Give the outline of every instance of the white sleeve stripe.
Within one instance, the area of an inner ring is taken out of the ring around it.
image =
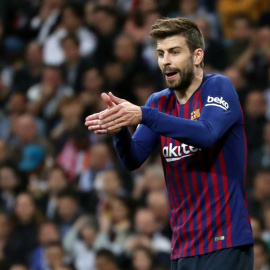
[[[216,104],[207,104],[204,106],[216,106],[221,108],[225,110],[226,112],[227,110],[228,109],[223,106]]]

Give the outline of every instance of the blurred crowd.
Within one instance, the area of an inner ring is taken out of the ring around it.
[[[204,63],[205,73],[221,73],[230,78],[238,94],[245,118],[246,137],[248,150],[246,183],[247,199],[255,241],[255,270],[269,270],[270,238],[270,2],[265,0],[72,0],[0,0],[0,270],[170,270],[171,231],[169,221],[170,210],[158,148],[141,168],[131,173],[123,169],[113,149],[112,138],[106,135],[98,136],[88,131],[84,124],[85,116],[107,108],[100,98],[100,93],[112,91],[115,95],[143,106],[153,92],[166,88],[157,65],[154,42],[147,37],[150,27],[158,18],[183,16],[194,20],[203,32],[206,44]]]

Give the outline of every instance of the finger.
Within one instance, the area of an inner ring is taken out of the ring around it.
[[[101,121],[97,120],[92,120],[90,121],[85,121],[85,125],[88,126],[94,126],[99,125],[99,122]]]
[[[118,117],[106,123],[101,124],[101,128],[103,129],[107,129],[109,127],[114,126],[118,124],[121,124],[126,121],[125,116],[121,116],[119,117]]]
[[[109,91],[109,96],[112,101],[116,104],[120,104],[126,101],[127,100],[121,99],[115,96],[110,92]]]
[[[95,131],[101,129],[101,126],[100,125],[96,125],[94,126],[93,124],[92,126],[88,126],[88,130],[93,131]]]
[[[114,104],[111,99],[106,93],[102,93],[101,96],[102,98],[108,106],[110,108],[114,106]]]
[[[127,125],[127,124],[126,120],[125,122],[122,122],[112,126],[108,127],[107,130],[108,133],[113,132],[113,131],[123,127]]]
[[[120,106],[114,106],[114,107],[107,110],[102,114],[99,115],[99,119],[102,120],[106,119],[108,117],[117,113],[118,113],[121,108]]]
[[[98,123],[101,127],[102,126],[108,123],[113,122],[116,120],[117,120],[116,123],[118,120],[118,119],[122,117],[123,116],[121,112],[119,110],[119,112],[110,116],[106,117],[106,118],[99,121]]]
[[[96,134],[107,134],[108,133],[107,130],[97,130],[93,132]]]
[[[92,120],[99,119],[99,116],[104,113],[107,109],[102,111],[98,113],[97,113],[87,116],[85,120],[88,121]]]

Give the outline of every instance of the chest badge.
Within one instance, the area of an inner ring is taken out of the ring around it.
[[[199,118],[200,116],[200,109],[197,109],[192,112],[191,113],[190,118],[191,120],[195,120]]]

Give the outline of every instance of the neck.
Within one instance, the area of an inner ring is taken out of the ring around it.
[[[203,69],[201,68],[199,68],[195,70],[194,78],[193,78],[191,83],[187,89],[185,90],[175,90],[175,93],[179,104],[185,104],[193,94],[198,88],[200,85],[202,81],[203,77]]]

